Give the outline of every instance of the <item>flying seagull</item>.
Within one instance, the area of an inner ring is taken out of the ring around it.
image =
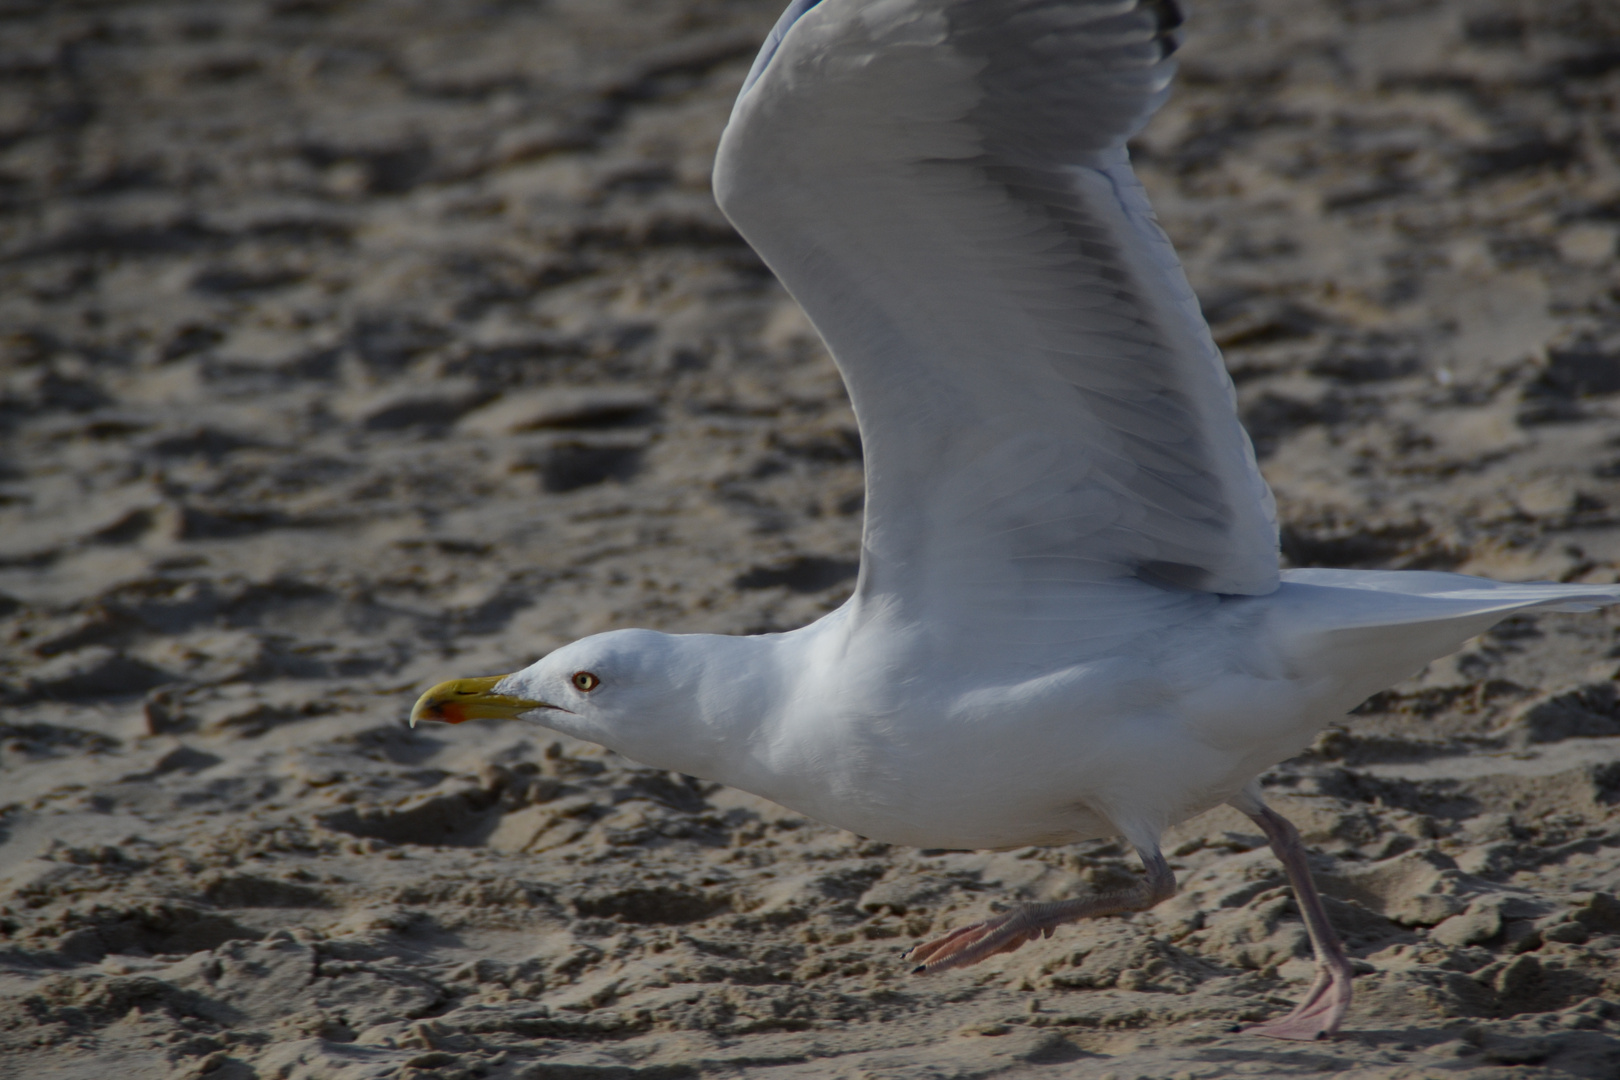
[[[1177,890],[1159,843],[1166,828],[1226,802],[1255,821],[1286,869],[1316,953],[1317,979],[1295,1011],[1249,1031],[1301,1040],[1335,1032],[1351,1003],[1351,965],[1314,888],[1298,832],[1262,800],[1257,774],[1307,747],[1326,723],[1516,611],[1593,609],[1620,602],[1620,585],[1506,584],[1445,573],[1279,569],[1275,505],[1235,411],[1233,386],[1179,263],[1130,167],[1125,144],[1167,96],[1179,16],[1171,0],[794,0],[771,32],[745,81],[720,144],[713,181],[719,205],[803,307],[838,363],[861,427],[867,495],[859,579],[847,604],[796,632],[737,637],[621,630],[580,639],[512,675],[442,682],[420,698],[411,719],[522,718],[651,764],[730,784],[868,838],[923,848],[1002,849],[1123,836],[1147,871],[1135,886],[1000,913],[915,948],[916,972],[937,973],[1013,950],[1073,920],[1150,908]]]

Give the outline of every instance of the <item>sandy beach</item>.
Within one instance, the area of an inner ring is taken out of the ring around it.
[[[1080,925],[969,970],[914,978],[903,950],[1002,904],[1117,884],[1139,866],[1117,841],[993,853],[915,851],[868,841],[719,785],[643,766],[524,723],[405,726],[415,695],[442,678],[513,671],[573,638],[616,627],[749,634],[800,627],[844,601],[858,566],[862,446],[839,376],[803,315],[714,206],[709,169],[732,100],[782,0],[137,0],[0,2],[0,1076],[8,1080],[579,1080],[1350,1077],[1383,1080],[1613,1079],[1620,1063],[1620,613],[1516,617],[1329,726],[1311,750],[1264,775],[1267,797],[1299,826],[1358,971],[1355,1008],[1338,1039],[1291,1045],[1233,1031],[1290,1009],[1313,973],[1306,935],[1280,868],[1250,821],[1226,809],[1177,826],[1165,844],[1182,893],[1149,913]],[[1620,559],[1620,6],[1595,0],[1203,0],[1191,9],[1177,90],[1131,151],[1222,346],[1279,512],[1287,565],[1458,570],[1504,580],[1617,581]]]

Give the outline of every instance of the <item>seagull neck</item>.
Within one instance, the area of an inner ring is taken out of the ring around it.
[[[676,684],[670,687],[662,713],[624,733],[617,749],[636,760],[710,779],[734,781],[739,768],[762,738],[769,741],[792,678],[793,633],[755,636],[679,635],[669,638]]]

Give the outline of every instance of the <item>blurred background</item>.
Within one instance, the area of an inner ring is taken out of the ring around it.
[[[669,1077],[722,1075],[981,1076],[1058,1066],[1065,1076],[1199,1075],[1544,1065],[1550,1075],[1613,1076],[1620,905],[1615,617],[1517,619],[1387,695],[1268,781],[1309,835],[1364,969],[1358,1041],[1288,1053],[1221,1034],[1239,1014],[1275,1011],[1309,970],[1297,921],[1239,820],[1189,824],[1176,863],[1198,901],[1087,930],[926,988],[905,980],[898,946],[999,896],[1044,896],[1106,882],[1131,864],[1107,844],[1005,855],[922,855],[870,845],[762,803],[513,725],[403,730],[414,694],[443,677],[512,670],[576,636],[620,626],[735,633],[795,628],[841,603],[858,564],[861,443],[835,370],[801,313],[714,207],[708,178],[720,129],[778,0],[214,0],[199,2],[0,1],[0,1052],[38,1077],[100,1074],[114,1060],[133,1076]],[[1205,0],[1191,9],[1178,89],[1132,152],[1229,360],[1242,413],[1278,497],[1289,564],[1462,570],[1507,579],[1616,580],[1620,548],[1620,7],[1606,0]]]

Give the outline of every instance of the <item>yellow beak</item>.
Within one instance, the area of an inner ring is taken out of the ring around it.
[[[413,728],[419,721],[428,720],[457,724],[468,720],[486,718],[511,719],[531,710],[556,708],[548,703],[492,693],[493,688],[507,676],[492,676],[447,681],[436,685],[423,694],[412,709],[409,722]]]

